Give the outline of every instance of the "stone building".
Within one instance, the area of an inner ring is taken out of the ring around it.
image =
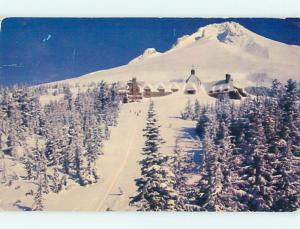
[[[132,80],[128,82],[128,100],[131,102],[138,101],[142,99],[142,95],[139,84],[138,83],[136,78],[132,78]]]

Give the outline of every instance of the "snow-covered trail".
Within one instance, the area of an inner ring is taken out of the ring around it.
[[[122,105],[117,126],[111,129],[111,139],[104,144],[104,155],[101,156],[97,164],[100,179],[98,183],[87,187],[81,187],[75,184],[68,190],[62,193],[56,194],[50,194],[46,196],[45,206],[45,210],[74,211],[104,211],[106,210],[119,211],[137,210],[134,206],[129,206],[130,198],[136,195],[136,190],[135,179],[140,176],[140,167],[139,162],[142,157],[142,149],[144,145],[143,128],[145,128],[149,103],[150,99],[145,99],[140,102],[131,103]],[[212,103],[214,99],[207,96],[203,91],[195,95],[185,95],[180,91],[169,96],[153,98],[155,108],[161,129],[162,138],[167,142],[161,147],[162,153],[169,154],[173,153],[176,136],[180,136],[183,142],[189,142],[195,126],[195,122],[179,119],[180,113],[190,97],[192,103],[197,97],[201,104]]]
[[[78,210],[83,211],[104,211],[108,209],[113,210],[134,210],[134,207],[129,206],[129,201],[130,197],[135,195],[136,188],[134,179],[139,177],[140,172],[139,163],[141,155],[141,151],[143,144],[142,130],[146,119],[146,112],[148,105],[147,101],[142,103],[132,103],[122,106],[119,119],[119,124],[111,129],[111,137],[109,141],[104,144],[104,155],[101,156],[98,162],[98,172],[100,176],[99,182],[89,187],[84,187],[74,186],[69,190],[59,194],[51,194],[46,197],[45,210],[51,210],[74,211]],[[135,115],[138,111],[142,111],[139,116]],[[124,195],[119,195],[121,189]]]
[[[119,124],[112,132],[111,138],[104,148],[104,151],[107,157],[103,157],[100,161],[100,165],[103,169],[103,179],[108,179],[110,183],[106,193],[105,194],[95,210],[99,211],[108,209],[113,210],[134,210],[134,207],[129,206],[130,197],[134,196],[136,193],[135,179],[140,176],[140,171],[139,162],[141,158],[141,154],[144,140],[143,141],[142,130],[145,124],[148,102],[142,103],[132,103],[123,105],[120,115]],[[119,164],[115,157],[123,157]],[[114,176],[112,180],[108,178],[112,172]]]

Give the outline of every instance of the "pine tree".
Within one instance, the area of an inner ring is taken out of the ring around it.
[[[205,134],[205,131],[208,125],[213,122],[214,118],[212,114],[209,112],[208,108],[206,108],[204,107],[199,118],[197,122],[196,128],[196,132],[200,139],[203,139]]]
[[[36,134],[42,136],[46,136],[46,128],[47,122],[44,111],[43,110],[37,99],[36,100],[38,101],[35,101],[36,106],[36,110],[34,114],[35,121],[34,128]]]
[[[6,183],[7,179],[6,172],[6,166],[4,153],[2,149],[2,133],[0,128],[0,165],[1,177],[2,175],[1,180],[2,180],[1,183],[4,182],[2,183]]]
[[[73,107],[73,98],[72,98],[73,96],[69,86],[65,85],[63,88],[64,96],[64,100],[67,101],[67,110],[71,111]]]
[[[286,212],[287,211],[296,211],[300,206],[299,187],[300,189],[299,180],[300,176],[299,165],[299,161],[296,159],[291,150],[291,144],[289,140],[286,144],[283,140],[278,148],[279,148],[279,152],[279,156],[277,166],[277,175],[279,178],[276,183],[275,203],[274,204],[273,210]]]
[[[43,193],[42,182],[42,178],[40,177],[39,176],[38,185],[36,192],[34,196],[34,201],[32,209],[34,211],[43,211],[44,207],[43,202]]]
[[[181,211],[185,211],[192,210],[197,207],[193,204],[194,196],[191,195],[191,191],[187,186],[186,182],[187,180],[186,173],[188,169],[190,166],[190,162],[188,159],[186,152],[185,153],[180,145],[180,141],[178,136],[175,142],[174,153],[175,154],[170,157],[170,161],[169,165],[173,172],[174,173],[176,182],[175,181],[174,188],[178,194],[177,204],[176,209]]]
[[[299,126],[299,107],[297,104],[298,99],[297,94],[297,86],[295,82],[291,80],[288,80],[285,90],[281,95],[281,110],[282,116],[279,126],[279,130],[278,139],[280,140],[275,141],[276,146],[277,160],[275,164],[276,170],[276,175],[278,178],[276,181],[276,190],[274,208],[275,211],[294,211],[300,207],[300,197],[299,193],[300,185],[299,179],[300,177],[299,160],[295,157],[299,155],[300,143]]]
[[[95,104],[95,111],[97,112],[97,116],[98,122],[107,121],[108,119],[108,115],[107,115],[109,103],[108,85],[103,81],[99,83],[99,91],[98,89],[95,93],[96,95]]]
[[[160,136],[159,126],[158,126],[153,102],[151,100],[149,108],[146,127],[144,130],[144,136],[146,137],[145,146],[143,149],[145,158],[141,162],[142,177],[137,180],[138,191],[138,195],[132,199],[131,203],[138,205],[138,210],[145,211],[160,211],[164,210],[169,211],[174,211],[181,205],[178,205],[179,195],[175,189],[176,181],[176,176],[170,169],[168,165],[170,163],[170,157],[162,155],[160,151],[160,145],[164,142]]]
[[[189,98],[186,105],[186,107],[185,107],[183,112],[181,112],[181,118],[185,120],[190,119],[192,119],[194,116],[194,112],[193,107]]]
[[[8,148],[7,153],[11,154],[10,155],[15,157],[16,156],[16,152],[15,149],[17,140],[16,139],[15,132],[11,132],[10,134],[9,132],[7,139],[7,143],[6,143]]]
[[[84,171],[83,162],[83,155],[82,149],[80,145],[76,145],[75,152],[74,162],[76,177],[78,179],[78,183],[81,185],[85,185],[86,183],[83,176]]]
[[[59,163],[58,146],[58,142],[53,137],[49,136],[45,144],[45,151],[44,153],[47,160],[48,167],[49,166],[55,165]]]
[[[86,153],[87,167],[87,171],[89,178],[90,182],[95,182],[100,178],[97,174],[96,166],[96,162],[98,158],[102,153],[102,146],[103,148],[101,129],[97,124],[97,120],[94,116],[90,116],[90,117],[87,123],[88,123],[88,127],[86,128],[85,135],[85,147]]]
[[[292,145],[291,149],[293,153],[297,155],[297,154],[300,155],[300,135],[299,131],[300,127],[299,104],[298,103],[299,99],[297,95],[297,87],[296,82],[290,79],[285,87],[284,99],[282,100],[283,117],[281,129],[281,138],[285,140],[285,141],[289,141]]]
[[[244,152],[245,156],[244,163],[245,163],[242,171],[243,175],[243,183],[242,181],[239,183],[244,185],[240,188],[248,193],[248,204],[250,211],[270,211],[272,207],[273,203],[273,194],[274,190],[273,179],[273,164],[275,155],[269,152],[264,130],[262,123],[262,104],[260,100],[256,99],[254,108],[253,112],[249,114],[249,125],[246,138],[247,144],[246,152]]]
[[[220,198],[219,193],[222,188],[222,180],[220,166],[218,162],[218,152],[214,143],[214,134],[209,126],[212,124],[209,124],[205,129],[203,141],[203,151],[204,149],[201,168],[200,172],[201,178],[199,185],[199,190],[197,203],[203,210],[210,211],[217,211],[223,209],[222,203],[220,203]]]
[[[198,120],[201,115],[201,107],[199,102],[198,99],[196,99],[194,105],[194,110],[193,114],[194,114],[192,118],[192,120]]]
[[[57,167],[56,166],[53,170],[53,174],[51,178],[52,184],[51,188],[54,193],[58,193],[62,188],[61,180],[59,172]]]
[[[31,160],[30,159],[29,155],[25,156],[23,159],[23,163],[26,171],[26,178],[27,180],[31,180],[33,177],[33,164]],[[28,154],[28,152],[26,153]]]

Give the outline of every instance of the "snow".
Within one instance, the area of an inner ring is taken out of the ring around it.
[[[77,78],[70,79],[63,81],[72,84],[86,84],[103,80],[110,82],[121,81],[126,81],[130,79],[134,76],[140,81],[144,81],[149,83],[164,82],[168,82],[174,80],[186,79],[189,75],[191,66],[195,65],[196,74],[202,82],[208,82],[223,79],[226,73],[230,73],[233,77],[240,85],[247,86],[252,85],[256,83],[255,75],[263,75],[266,84],[275,77],[285,82],[288,78],[299,79],[300,75],[300,46],[289,45],[265,38],[250,31],[237,23],[231,22],[225,22],[225,23],[209,25],[198,29],[194,34],[184,36],[178,39],[177,43],[169,50],[163,53],[158,52],[152,48],[145,50],[144,54],[132,60],[128,65],[120,66],[115,68],[93,72]]]
[[[266,80],[275,76],[283,80],[289,77],[299,80],[300,68],[300,47],[287,45],[267,39],[255,34],[236,23],[223,23],[210,25],[199,29],[196,33],[182,37],[177,42],[171,49],[164,53],[159,53],[154,49],[147,49],[144,54],[136,58],[127,65],[88,74],[84,76],[63,81],[74,86],[78,84],[81,90],[87,90],[83,86],[93,82],[98,82],[102,80],[109,82],[126,81],[135,76],[138,81],[143,81],[149,84],[165,83],[177,80],[185,80],[188,76],[192,65],[196,66],[196,74],[202,82],[208,82],[225,78],[225,73],[231,73],[235,81],[244,86],[253,85],[256,80],[255,76],[260,75]],[[130,198],[136,195],[136,188],[135,179],[140,177],[140,167],[139,162],[142,157],[142,149],[144,145],[143,129],[146,124],[146,118],[150,99],[144,99],[140,102],[122,104],[119,119],[119,124],[111,129],[111,139],[104,143],[104,155],[100,156],[97,166],[100,174],[100,179],[98,183],[86,187],[82,187],[75,183],[69,185],[68,189],[58,194],[52,193],[45,196],[45,210],[72,211],[103,211],[107,210],[120,211],[137,210],[134,206],[129,205]],[[166,155],[172,154],[176,137],[180,137],[183,144],[183,151],[195,151],[198,147],[193,138],[195,126],[195,121],[183,120],[179,117],[188,100],[193,104],[196,98],[202,105],[214,103],[215,99],[208,96],[202,87],[193,95],[185,95],[183,84],[173,84],[181,90],[167,96],[152,98],[161,128],[161,136],[167,142],[162,145],[161,152]],[[7,210],[19,210],[24,206],[32,206],[32,196],[25,195],[34,185],[29,182],[25,183],[17,180],[10,187],[0,184],[0,209]],[[61,99],[63,95],[49,95],[40,96],[41,105],[45,105],[51,101]],[[7,166],[20,175],[24,174],[24,168],[8,159]],[[187,178],[190,185],[199,181],[199,176],[192,176]],[[21,200],[19,204],[14,204],[17,200]],[[79,89],[74,87],[74,92]]]
[[[118,126],[113,128],[111,132],[111,139],[104,145],[104,155],[100,157],[98,165],[98,171],[100,171],[100,182],[87,188],[77,186],[68,191],[61,194],[51,194],[47,197],[46,210],[63,210],[104,211],[107,209],[121,211],[131,210],[132,211],[136,210],[134,206],[129,206],[130,197],[136,196],[136,186],[134,180],[140,176],[140,168],[139,161],[143,158],[141,154],[145,139],[142,135],[142,131],[145,127],[146,117],[150,99],[146,99],[142,102],[138,103],[131,103],[122,105]],[[203,98],[202,102],[211,101],[215,100],[204,94],[200,94],[189,96],[184,95],[183,90],[168,96],[153,98],[159,120],[159,124],[162,125],[161,133],[163,138],[166,142],[162,147],[162,151],[166,154],[171,154],[175,143],[175,137],[181,134],[185,134],[184,129],[189,129],[195,127],[195,122],[182,120],[178,118],[180,112],[186,104],[188,98],[194,99],[201,97]],[[141,110],[141,114],[137,117],[134,113]],[[119,189],[124,192],[121,196]],[[169,102],[173,106],[166,106]]]
[[[157,52],[155,48],[147,48],[142,55],[139,56],[130,61],[129,64],[132,64],[137,63],[146,59],[151,58],[155,56],[157,56],[161,54],[160,52]]]
[[[103,152],[105,153],[99,159],[97,165],[100,177],[99,182],[87,187],[82,187],[75,183],[70,184],[67,189],[58,194],[52,193],[45,196],[45,210],[72,211],[104,211],[108,209],[120,211],[136,210],[136,207],[129,205],[130,197],[136,196],[136,188],[135,179],[140,177],[140,167],[139,162],[142,157],[142,149],[145,141],[142,130],[145,126],[148,108],[150,99],[145,99],[141,102],[130,103],[122,105],[118,126],[112,128],[110,141],[105,142]],[[191,135],[189,131],[195,127],[195,122],[183,120],[179,118],[180,114],[188,99],[194,100],[198,98],[202,104],[215,101],[204,92],[200,91],[195,95],[185,95],[182,89],[177,92],[167,96],[152,98],[155,104],[155,107],[161,128],[161,135],[166,142],[162,147],[162,152],[167,155],[173,153],[173,149],[176,136],[182,136],[182,141],[190,141]],[[0,208],[6,210],[20,210],[21,206],[32,207],[32,196],[24,194],[31,189],[36,189],[33,184],[17,181],[10,187],[3,187],[0,183]],[[16,166],[21,167],[17,171],[18,174],[25,174],[23,169],[18,163]],[[20,200],[19,205],[12,205],[16,200]],[[49,101],[57,96],[52,97],[48,96]],[[141,111],[139,117],[135,114]],[[121,189],[124,194],[119,194]],[[46,97],[43,97],[45,103]],[[13,168],[14,172],[17,169]],[[19,186],[21,187],[15,190]]]
[[[4,17],[0,17],[0,31],[1,33],[1,28],[2,22],[4,19]]]

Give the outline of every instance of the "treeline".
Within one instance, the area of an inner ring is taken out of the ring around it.
[[[186,184],[186,170],[188,165],[185,154],[176,143],[174,155],[166,155],[162,153],[160,147],[163,142],[159,133],[159,129],[152,102],[149,109],[147,125],[145,131],[146,141],[144,151],[144,158],[141,162],[142,177],[137,180],[138,195],[132,199],[131,203],[136,205],[138,210],[197,211],[294,211],[300,208],[300,131],[299,101],[296,82],[289,80],[285,86],[274,79],[270,96],[258,96],[247,98],[238,106],[234,106],[226,96],[219,98],[214,106],[199,107],[198,101],[194,107],[189,101],[181,117],[195,119],[195,114],[198,115],[196,131],[199,136],[201,142],[202,160],[199,173],[201,178],[196,185],[191,186]]]
[[[110,134],[109,127],[116,125],[119,111],[118,84],[109,85],[101,81],[100,84],[90,88],[83,92],[72,93],[70,87],[65,84],[62,88],[63,98],[56,101],[51,101],[46,105],[42,107],[39,101],[40,90],[27,87],[0,87],[0,120],[1,135],[0,144],[4,157],[9,156],[15,160],[22,162],[26,171],[26,175],[20,178],[36,182],[38,188],[34,195],[35,202],[32,210],[42,210],[42,195],[51,191],[56,193],[63,189],[67,184],[70,178],[82,186],[96,182],[99,178],[96,163],[99,155],[103,154],[103,141],[109,138]]]

